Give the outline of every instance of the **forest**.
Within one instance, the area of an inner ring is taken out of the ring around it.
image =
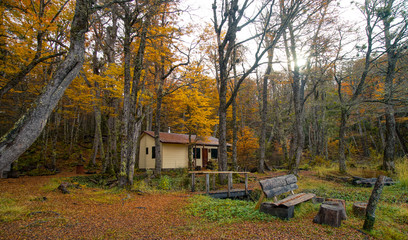
[[[170,127],[172,132],[201,136],[213,136],[220,139],[218,170],[236,169],[255,170],[262,173],[268,168],[284,166],[294,173],[303,165],[336,164],[342,173],[362,161],[372,161],[386,171],[396,172],[396,159],[401,159],[408,153],[407,68],[407,4],[403,1],[367,1],[350,5],[360,15],[357,22],[347,21],[345,16],[348,12],[336,1],[221,1],[211,3],[212,14],[201,23],[187,21],[194,6],[185,6],[182,1],[32,1],[1,1],[1,85],[0,169],[13,162],[13,168],[23,172],[36,170],[53,171],[70,161],[81,159],[90,167],[119,176],[122,185],[131,184],[134,169],[138,168],[138,139],[143,131],[166,132]],[[156,146],[156,172],[160,175],[160,147]],[[233,145],[227,152],[227,142]]]
[[[216,0],[199,2],[187,0],[1,0],[0,6],[0,173],[7,172],[9,177],[28,176],[48,176],[32,179],[33,186],[25,186],[24,179],[1,183],[0,212],[15,211],[19,218],[1,217],[0,223],[18,220],[20,230],[6,230],[8,225],[0,226],[0,234],[13,238],[33,226],[27,222],[36,214],[53,214],[59,216],[34,221],[35,226],[51,223],[53,231],[59,226],[76,229],[68,235],[58,231],[57,238],[76,238],[78,222],[78,212],[87,212],[86,203],[122,208],[111,216],[116,222],[131,221],[130,211],[149,209],[150,204],[158,202],[172,209],[189,207],[187,213],[194,218],[185,230],[182,215],[171,215],[176,221],[165,227],[168,236],[156,231],[131,233],[132,229],[121,229],[129,225],[105,226],[100,231],[89,230],[94,238],[197,238],[210,232],[209,238],[219,238],[222,231],[231,231],[227,224],[233,224],[241,232],[235,238],[254,238],[244,229],[260,227],[257,237],[269,238],[264,215],[244,214],[224,219],[230,208],[250,209],[240,203],[228,202],[228,210],[206,198],[187,197],[179,192],[165,196],[166,202],[155,192],[144,195],[152,185],[163,190],[178,189],[174,175],[183,174],[181,185],[189,185],[188,170],[199,170],[193,151],[198,139],[218,138],[217,161],[205,170],[251,172],[254,180],[284,172],[298,176],[300,188],[312,193],[351,200],[368,200],[370,192],[331,182],[351,176],[376,177],[386,174],[398,184],[385,190],[384,207],[380,208],[381,231],[368,233],[354,230],[362,219],[352,217],[345,229],[331,230],[309,226],[316,207],[310,204],[297,208],[294,235],[287,228],[285,238],[321,236],[331,238],[346,234],[347,238],[377,238],[404,239],[407,224],[408,154],[408,2],[403,0],[364,0],[348,2],[337,0]],[[159,135],[167,132],[189,135],[187,169],[163,170],[163,153]],[[48,177],[57,174],[67,174],[82,164],[90,175],[87,183],[79,177],[70,180],[76,198],[65,200],[55,192],[57,180]],[[142,135],[146,131],[153,132],[155,167],[148,170],[139,168],[139,155]],[[116,192],[89,191],[85,188],[102,182],[107,186],[115,186]],[[23,196],[24,191],[33,192],[34,187],[48,196]],[[160,208],[149,221],[157,221],[168,212]],[[70,218],[64,201],[79,207]],[[26,212],[47,201],[47,211]],[[26,232],[20,237],[45,238],[39,232]],[[197,223],[195,217],[206,218],[207,228]],[[217,184],[226,183],[226,176],[221,174]],[[53,196],[59,209],[53,208],[49,200]],[[127,201],[132,205],[131,210],[122,209]],[[205,215],[207,210],[216,215]],[[17,190],[24,185],[26,190]]]

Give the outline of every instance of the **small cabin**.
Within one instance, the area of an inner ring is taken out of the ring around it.
[[[161,153],[162,157],[162,169],[188,168],[188,153],[189,135],[172,133],[160,132],[159,136],[160,140]],[[193,157],[196,167],[206,168],[209,161],[218,161],[218,149],[219,143],[217,138],[211,137],[206,137],[202,139],[198,138],[193,134],[190,141],[194,144],[193,149]],[[139,157],[139,169],[151,169],[155,168],[155,152],[154,131],[145,131],[141,134]]]

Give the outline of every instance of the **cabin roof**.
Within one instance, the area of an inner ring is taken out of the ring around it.
[[[189,142],[189,135],[187,134],[180,134],[172,133],[160,132],[159,135],[160,138],[160,142],[165,143],[184,144],[188,144]],[[202,138],[198,138],[196,142],[196,135],[191,135],[191,141],[198,145],[217,146],[219,145],[219,141],[218,138],[212,137],[209,136],[204,139]],[[144,131],[144,133],[152,137],[154,137],[154,132],[152,131]],[[227,146],[232,146],[229,144],[227,144]]]

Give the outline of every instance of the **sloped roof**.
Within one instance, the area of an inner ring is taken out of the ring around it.
[[[189,142],[189,135],[187,134],[180,134],[172,133],[160,132],[159,134],[160,138],[160,142],[165,143],[184,144],[188,144]],[[206,139],[198,139],[196,143],[198,145],[204,145],[217,146],[219,145],[219,141],[217,138],[211,137],[206,137]],[[154,137],[154,132],[152,131],[144,131],[144,133],[152,137]],[[191,137],[191,141],[195,143],[196,135],[192,135]],[[228,147],[231,144],[227,144]]]

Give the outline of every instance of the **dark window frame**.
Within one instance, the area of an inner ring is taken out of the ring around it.
[[[196,159],[200,159],[201,157],[201,148],[193,148],[193,158]]]
[[[156,158],[155,154],[156,156],[155,147],[154,145],[152,148],[152,159],[155,159]]]
[[[218,150],[216,147],[215,149],[211,149],[211,159],[218,159]]]

